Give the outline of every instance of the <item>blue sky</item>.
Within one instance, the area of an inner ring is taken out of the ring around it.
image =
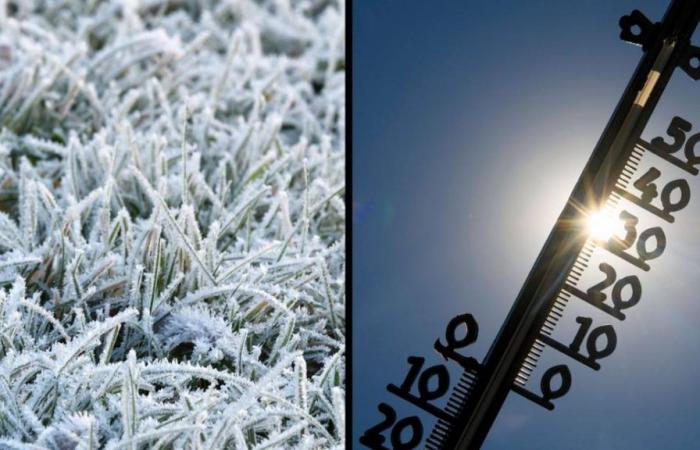
[[[415,409],[384,390],[387,383],[400,384],[408,368],[406,358],[411,355],[425,356],[432,365],[439,362],[431,346],[452,316],[469,311],[479,320],[480,336],[472,355],[483,358],[577,179],[641,55],[641,49],[619,41],[617,20],[637,7],[655,21],[662,17],[666,1],[492,1],[488,2],[357,0],[353,1],[353,313],[354,447],[361,432],[381,419],[375,404],[389,402],[400,414],[415,414]],[[696,236],[700,218],[700,200],[691,197],[690,204],[667,233],[669,244],[661,262],[642,278],[644,299],[626,321],[614,325],[618,331],[618,347],[597,372],[572,366],[574,381],[570,394],[558,401],[556,411],[547,412],[511,394],[486,443],[486,449],[584,448],[617,449],[693,448],[699,438],[700,395],[697,388],[700,370],[699,304],[693,283],[700,266],[700,237]],[[678,70],[643,136],[662,135],[672,116],[680,115],[700,127],[700,88]],[[696,198],[700,181],[688,180]]]

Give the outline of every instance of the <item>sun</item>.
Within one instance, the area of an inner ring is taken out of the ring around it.
[[[618,223],[609,215],[601,211],[599,211],[590,215],[587,220],[587,228],[590,237],[598,241],[606,241],[613,237]]]

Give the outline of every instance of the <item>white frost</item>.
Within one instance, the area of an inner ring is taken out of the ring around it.
[[[344,1],[340,0],[284,1],[274,0],[200,1],[130,0],[90,1],[0,1],[0,405],[0,448],[34,449],[163,448],[225,449],[340,448],[344,445],[345,228],[344,177],[345,103]]]

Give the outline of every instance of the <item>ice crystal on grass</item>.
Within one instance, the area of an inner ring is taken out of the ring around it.
[[[345,226],[344,181],[344,5],[342,0],[181,1],[165,0],[85,1],[0,0],[0,404],[0,449],[116,449],[165,448],[219,449],[339,448],[344,445]]]

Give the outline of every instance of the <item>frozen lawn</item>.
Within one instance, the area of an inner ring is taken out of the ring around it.
[[[179,0],[65,1],[61,0],[0,0],[0,379],[0,449],[186,448],[201,449],[327,448],[344,446],[345,221],[344,184],[345,93],[344,4],[329,0],[209,1]]]

